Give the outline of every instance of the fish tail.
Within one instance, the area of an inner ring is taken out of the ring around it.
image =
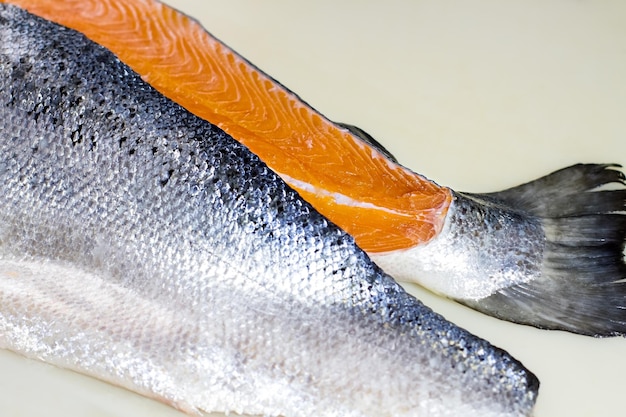
[[[624,259],[626,235],[626,200],[625,177],[618,164],[578,164],[555,172],[539,179],[504,191],[487,194],[472,194],[471,197],[507,206],[513,211],[538,219],[543,228],[544,242],[540,273],[538,278],[499,290],[490,296],[477,300],[458,300],[470,307],[502,319],[547,329],[559,329],[599,337],[626,335],[626,265]]]

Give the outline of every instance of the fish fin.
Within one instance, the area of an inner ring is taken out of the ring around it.
[[[626,233],[626,200],[625,177],[615,164],[579,164],[558,171],[532,182],[496,193],[473,195],[509,206],[512,210],[525,213],[540,219],[544,227],[545,243],[541,276],[537,279],[500,290],[490,296],[476,301],[460,300],[463,304],[498,318],[541,328],[562,330],[599,337],[626,335],[626,266],[624,260]]]
[[[535,216],[551,218],[625,211],[626,189],[612,190],[598,190],[598,188],[608,184],[625,184],[625,177],[618,164],[578,164],[557,171],[536,180],[499,192],[483,194],[469,194],[484,198],[493,199],[506,203],[515,209],[525,211]]]
[[[395,163],[399,163],[398,162],[397,158],[381,144],[368,133],[362,129],[356,126],[350,124],[339,122],[333,122],[337,125],[348,130],[351,134],[357,137],[365,142],[374,148],[379,152],[383,154],[386,158]]]

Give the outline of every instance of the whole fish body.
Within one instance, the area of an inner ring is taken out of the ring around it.
[[[401,165],[382,145],[358,127],[330,121],[281,84],[236,53],[192,19],[156,0],[0,0],[19,5],[38,15],[83,32],[89,38],[111,50],[163,94],[217,126],[251,149],[318,211],[352,235],[374,261],[397,280],[415,283],[487,314],[513,322],[595,336],[626,335],[626,266],[623,255],[626,238],[626,193],[623,174],[615,165],[579,164],[518,187],[492,194],[460,193],[437,184]],[[597,192],[609,183],[614,189]]]
[[[335,415],[524,416],[531,414],[539,385],[535,377],[511,356],[449,323],[407,294],[354,244],[353,239],[316,212],[249,151],[213,125],[194,116],[156,92],[113,55],[76,32],[31,15],[15,6],[0,6],[0,346],[34,358],[89,374],[174,405],[187,412],[212,411],[291,416]]]

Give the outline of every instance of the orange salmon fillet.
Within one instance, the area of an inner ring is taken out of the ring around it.
[[[198,22],[154,0],[0,0],[20,6],[37,15],[77,30],[114,53],[163,94],[198,116],[218,126],[255,153],[321,213],[352,235],[361,248],[372,254],[405,249],[430,240],[440,231],[452,197],[450,191],[391,161],[371,146],[317,112],[284,87],[207,32]]]

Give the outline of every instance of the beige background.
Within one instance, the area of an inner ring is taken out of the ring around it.
[[[329,117],[361,126],[396,154],[404,164],[442,184],[464,191],[491,191],[514,185],[576,162],[626,162],[626,3],[620,1],[552,0],[334,1],[254,1],[250,0],[170,1],[173,5],[199,19],[213,33]],[[537,374],[542,384],[535,417],[626,416],[626,339],[598,340],[556,332],[547,332],[499,322],[411,287],[418,297],[451,320],[511,352]],[[179,412],[128,392],[85,377],[0,352],[0,411],[6,416],[178,416]]]

